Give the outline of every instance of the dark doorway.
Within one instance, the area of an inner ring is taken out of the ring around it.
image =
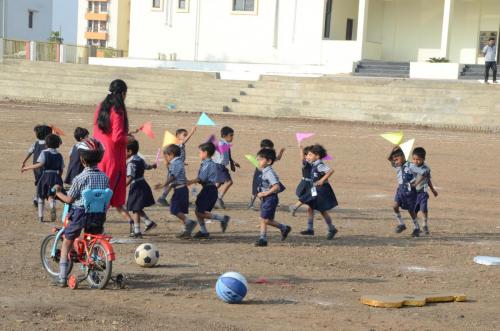
[[[331,22],[332,14],[332,0],[328,0],[326,1],[325,12],[324,31],[323,39],[330,39]]]
[[[347,19],[346,28],[346,39],[344,40],[353,40],[353,28],[354,20],[349,18]]]

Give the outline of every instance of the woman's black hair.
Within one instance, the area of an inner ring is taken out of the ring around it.
[[[168,155],[172,155],[175,157],[179,157],[181,154],[181,150],[179,146],[174,144],[173,144],[166,146],[163,151],[163,153]]]
[[[276,160],[276,153],[274,149],[264,148],[257,153],[257,156],[262,158],[268,161],[271,161],[271,166]]]
[[[421,158],[425,160],[426,156],[426,151],[425,149],[421,147],[418,147],[414,149],[413,154],[414,155],[416,155]]]
[[[38,140],[43,140],[50,134],[52,134],[52,128],[47,125],[37,125],[34,127],[34,131],[36,136]]]
[[[89,133],[89,132],[87,129],[79,127],[77,127],[74,132],[74,137],[77,142],[79,142],[84,139],[88,137]]]
[[[327,152],[325,148],[321,145],[320,144],[316,144],[312,146],[311,146],[310,152],[316,155],[321,159],[325,158],[327,156]]]
[[[234,134],[234,130],[230,127],[226,126],[221,129],[221,137],[223,138],[229,135],[230,135]]]
[[[62,142],[61,138],[57,135],[53,134],[49,134],[49,135],[45,137],[45,140],[47,148],[51,148],[55,149],[60,147],[59,146],[63,143]]]
[[[274,149],[274,143],[269,139],[263,139],[260,144],[261,149],[262,148],[265,148]]]
[[[214,144],[210,142],[207,142],[199,145],[199,149],[204,152],[208,152],[207,153],[210,158],[215,154],[215,149],[216,149]]]
[[[101,103],[98,115],[97,122],[99,129],[106,133],[110,133],[111,129],[110,118],[110,112],[113,107],[115,112],[123,112],[124,120],[124,128],[126,132],[128,132],[129,126],[128,118],[124,100],[123,94],[127,92],[127,84],[122,80],[118,79],[111,82],[109,89],[108,94],[102,103]]]
[[[138,153],[139,149],[139,143],[137,140],[133,139],[129,139],[127,145],[127,151],[131,151],[132,153],[132,155],[136,155]]]

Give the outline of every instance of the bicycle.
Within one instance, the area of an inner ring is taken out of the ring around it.
[[[112,264],[115,259],[115,254],[110,241],[112,237],[108,235],[102,234],[89,233],[92,229],[86,227],[83,231],[83,235],[75,239],[68,260],[68,286],[72,289],[78,288],[78,284],[86,280],[93,289],[104,289],[110,280],[114,281],[118,288],[124,288],[124,277],[120,274],[112,279]],[[59,275],[59,264],[64,231],[69,222],[69,214],[70,206],[65,203],[62,218],[63,228],[53,228],[52,233],[45,238],[42,242],[40,253],[43,267],[50,275],[55,277]],[[82,193],[86,213],[105,213],[113,192],[108,189],[104,190],[84,190]],[[84,276],[80,277],[71,274],[74,263],[80,263]]]

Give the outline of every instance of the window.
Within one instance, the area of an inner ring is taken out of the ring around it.
[[[353,40],[353,32],[354,20],[350,18],[347,19],[346,28],[346,39],[344,40]]]
[[[234,12],[243,13],[256,14],[257,10],[257,6],[256,2],[259,0],[233,0],[232,7],[232,11]]]
[[[189,0],[177,0],[177,12],[182,12],[186,13],[189,12]]]
[[[107,22],[105,21],[100,21],[99,24],[99,31],[103,32],[107,32]]]
[[[101,39],[100,44],[99,46],[105,48],[106,46],[106,41],[102,40]]]
[[[331,22],[332,14],[332,0],[327,0],[326,4],[325,13],[324,31],[323,38],[326,39],[330,39]]]
[[[28,11],[28,28],[31,29],[33,28],[33,24],[34,12],[32,11]]]
[[[100,12],[105,13],[109,12],[108,11],[108,4],[106,2],[102,2],[100,5]]]
[[[152,2],[152,9],[155,10],[162,10],[162,0],[151,0]]]
[[[92,12],[93,8],[93,2],[89,1],[88,4],[88,12]]]

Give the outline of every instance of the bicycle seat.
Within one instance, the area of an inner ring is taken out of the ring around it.
[[[112,196],[114,192],[108,188],[106,189],[87,189],[82,192],[82,195],[84,203],[85,213],[106,213],[109,204]]]

